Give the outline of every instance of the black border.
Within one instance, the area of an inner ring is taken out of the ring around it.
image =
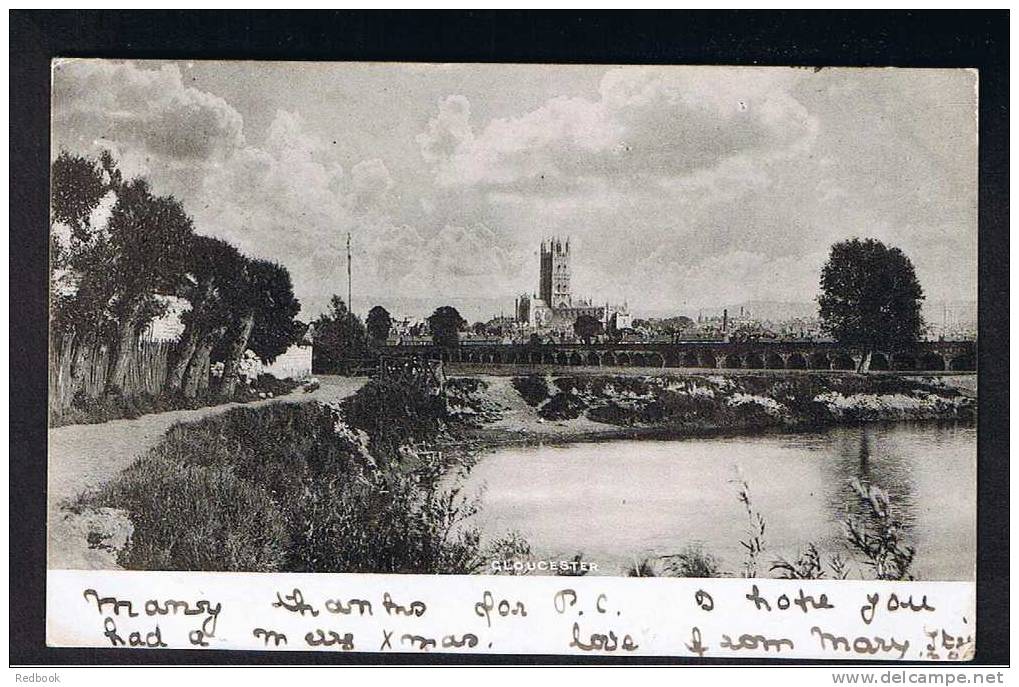
[[[687,664],[687,659],[636,657],[627,659],[563,656],[501,656],[169,651],[165,652],[45,648],[45,603],[47,259],[49,108],[49,59],[58,56],[143,58],[620,63],[847,66],[971,67],[980,69],[979,364],[977,665],[1008,664],[1009,555],[1008,372],[1008,193],[1009,11],[836,12],[820,11],[575,12],[45,11],[10,10],[10,408],[10,660],[12,665],[283,664]],[[758,665],[879,665],[873,662],[772,661]],[[755,665],[756,661],[698,661],[699,665]]]

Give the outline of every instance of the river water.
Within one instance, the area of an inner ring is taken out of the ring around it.
[[[643,557],[677,553],[692,544],[715,556],[723,573],[741,573],[749,522],[745,508],[738,498],[740,480],[749,484],[752,505],[766,521],[763,577],[774,558],[793,559],[811,541],[826,555],[837,553],[850,560],[850,577],[873,577],[869,569],[847,547],[841,522],[848,512],[860,512],[860,503],[850,487],[851,479],[878,485],[889,493],[895,514],[905,526],[905,538],[917,551],[912,571],[918,580],[963,580],[974,579],[976,511],[976,428],[969,426],[895,424],[841,427],[813,433],[762,434],[734,437],[620,441],[497,449],[481,458],[468,480],[466,493],[481,494],[482,512],[475,518],[488,542],[513,530],[527,539],[535,556],[569,560],[577,554],[597,565],[600,574],[620,574]]]

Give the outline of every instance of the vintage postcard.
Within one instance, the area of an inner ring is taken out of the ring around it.
[[[52,63],[47,635],[50,646],[721,658],[969,660],[975,652],[977,393],[977,70],[955,69],[365,63],[59,59]]]

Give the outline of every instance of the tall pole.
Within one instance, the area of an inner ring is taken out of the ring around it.
[[[351,276],[352,272],[351,267],[351,236],[349,231],[347,237],[347,261],[348,283],[348,298],[347,303],[349,312],[353,315],[352,298],[351,292],[352,290],[351,285],[352,281]]]

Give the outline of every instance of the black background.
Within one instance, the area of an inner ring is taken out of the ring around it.
[[[974,67],[980,69],[979,218],[979,339],[977,664],[1008,663],[1009,556],[1008,371],[1008,11],[956,12],[749,12],[382,12],[10,11],[10,33],[10,660],[12,665],[53,664],[434,663],[455,664],[500,663],[688,663],[686,659],[550,656],[486,657],[456,655],[90,650],[45,648],[48,170],[49,162],[49,60],[58,56],[125,58],[335,60],[853,66]],[[748,661],[711,660],[703,663],[749,665]]]

